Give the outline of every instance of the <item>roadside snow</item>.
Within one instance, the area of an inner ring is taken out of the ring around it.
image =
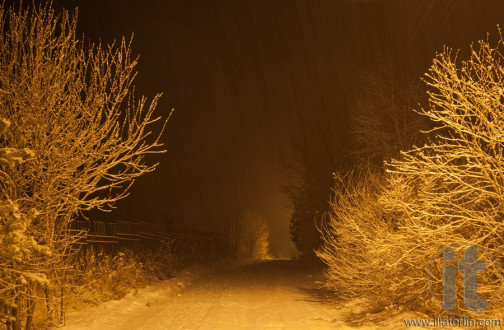
[[[105,329],[133,329],[128,326],[138,320],[147,318],[151,315],[156,314],[157,307],[172,304],[175,296],[180,295],[180,291],[191,284],[200,274],[201,270],[193,270],[180,272],[174,277],[168,280],[157,282],[145,288],[139,289],[135,295],[132,291],[121,299],[108,301],[103,303],[98,306],[89,306],[82,310],[69,312],[67,316],[66,325],[59,329],[72,330]]]

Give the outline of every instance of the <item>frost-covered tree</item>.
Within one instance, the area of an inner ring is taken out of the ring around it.
[[[471,47],[468,59],[460,61],[456,53],[447,48],[437,56],[424,78],[428,87],[429,107],[419,110],[420,114],[434,122],[437,126],[429,132],[429,138],[424,145],[409,149],[388,163],[386,177],[358,175],[343,193],[336,193],[333,205],[333,214],[325,232],[325,245],[318,253],[328,265],[328,284],[348,298],[363,297],[376,308],[399,307],[435,314],[445,313],[435,300],[442,301],[443,263],[437,256],[450,246],[460,256],[467,244],[483,247],[495,260],[480,251],[479,258],[486,261],[486,272],[478,276],[478,297],[487,299],[489,308],[480,314],[490,317],[501,317],[504,301],[500,295],[493,301],[500,288],[501,277],[498,268],[503,269],[504,239],[504,156],[504,39],[499,29],[499,40],[493,45],[488,38]],[[455,310],[460,315],[473,312],[464,303],[463,291],[458,289]],[[456,288],[464,288],[463,276],[457,276]]]
[[[127,196],[129,188],[136,178],[155,169],[157,164],[150,164],[143,159],[149,154],[163,152],[159,140],[168,116],[156,126],[158,132],[152,136],[151,127],[160,120],[154,113],[160,94],[148,103],[145,97],[135,98],[133,82],[136,75],[137,58],[131,58],[131,45],[125,40],[108,46],[86,44],[76,36],[77,17],[67,12],[55,13],[50,4],[29,7],[24,5],[15,10],[0,2],[0,117],[11,124],[0,139],[3,204],[12,201],[9,221],[15,221],[16,233],[23,232],[49,252],[44,258],[44,268],[39,270],[55,285],[53,280],[61,277],[65,267],[62,259],[69,251],[75,238],[68,228],[72,220],[84,211],[95,209],[107,211],[114,207],[115,202]],[[37,217],[16,215],[16,207],[27,215],[32,208],[38,211]],[[50,293],[55,291],[53,287],[44,293],[46,301],[51,301]],[[30,161],[21,162],[26,156],[30,156]]]

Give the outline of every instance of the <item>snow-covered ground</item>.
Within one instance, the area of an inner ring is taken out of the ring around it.
[[[358,302],[343,307],[335,303],[333,297],[324,290],[317,289],[322,276],[319,268],[305,267],[297,261],[289,260],[267,260],[246,265],[230,266],[209,272],[193,270],[179,273],[175,278],[155,284],[139,291],[136,295],[131,294],[120,300],[106,302],[99,306],[68,314],[65,330],[104,329],[354,329],[355,325],[361,328],[372,328],[404,329],[403,318],[420,318],[420,315],[408,314],[391,314],[384,320],[374,320],[370,318],[368,323],[359,322],[352,327],[343,320],[349,312],[358,312]]]

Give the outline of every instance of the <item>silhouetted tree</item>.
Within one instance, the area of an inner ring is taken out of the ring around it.
[[[428,120],[414,111],[418,104],[423,101],[424,89],[420,78],[412,79],[406,71],[402,60],[396,60],[390,55],[383,55],[370,70],[360,70],[361,87],[354,97],[356,103],[350,110],[351,141],[350,152],[357,163],[368,162],[379,167],[383,167],[383,162],[399,155],[401,150],[406,150],[416,143],[421,143],[422,136],[420,130],[429,128]]]
[[[345,153],[344,131],[337,130],[337,110],[327,118],[316,118],[322,122],[316,121],[316,127],[307,127],[296,142],[295,149],[296,157],[290,164],[290,185],[285,188],[293,207],[293,213],[291,217],[290,228],[291,238],[297,249],[305,255],[314,256],[314,251],[320,247],[321,237],[319,230],[320,224],[324,216],[330,209],[329,201],[333,184],[333,173],[348,166],[348,158]]]

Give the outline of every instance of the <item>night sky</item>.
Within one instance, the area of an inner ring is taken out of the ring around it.
[[[441,51],[444,44],[450,47],[467,49],[470,42],[484,38],[487,32],[497,33],[496,24],[504,24],[504,1],[471,0],[321,1],[268,0],[264,1],[224,1],[162,0],[140,1],[114,0],[58,0],[55,7],[79,8],[78,30],[88,40],[108,43],[134,33],[133,51],[140,56],[137,93],[151,97],[157,92],[164,93],[157,112],[164,115],[175,109],[164,136],[167,153],[152,160],[160,162],[158,170],[139,179],[133,187],[131,196],[118,204],[118,209],[109,216],[116,219],[161,222],[172,220],[179,226],[208,230],[219,230],[230,215],[252,210],[267,218],[271,228],[272,253],[284,256],[292,254],[293,247],[289,240],[288,225],[292,210],[282,188],[290,183],[287,168],[295,166],[296,146],[300,143],[313,143],[317,150],[325,148],[324,141],[335,140],[325,152],[345,163],[349,138],[346,122],[362,91],[362,73],[390,63],[412,80],[417,80],[428,68],[436,52]]]

